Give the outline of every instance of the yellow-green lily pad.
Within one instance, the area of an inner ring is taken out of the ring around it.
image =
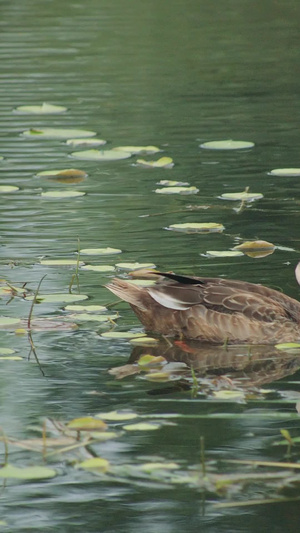
[[[138,159],[136,162],[137,164],[147,168],[172,168],[174,165],[173,159],[169,157],[163,157],[155,161],[147,161],[143,159]]]
[[[82,249],[80,250],[80,254],[93,255],[110,255],[122,253],[122,251],[123,250],[114,248],[108,247],[104,248],[88,248]]]
[[[147,268],[155,268],[155,265],[151,263],[127,262],[119,262],[121,263],[116,263],[116,267],[123,270],[131,271]]]
[[[161,180],[156,184],[166,187],[187,187],[191,184],[188,182],[184,182],[173,180]]]
[[[81,170],[70,168],[66,169],[54,170],[48,170],[37,173],[36,176],[41,177],[54,177],[79,178],[83,178],[87,176],[86,172]]]
[[[24,359],[20,356],[1,356],[0,354],[0,362],[3,361],[21,361]]]
[[[106,412],[102,413],[103,412],[99,413],[95,416],[108,421],[126,421],[134,419],[138,417],[138,414],[134,413],[133,411],[123,410],[115,410],[113,411]]]
[[[41,265],[54,266],[72,266],[77,265],[77,261],[73,259],[44,259],[46,260],[41,260],[40,263]],[[80,261],[79,260],[79,265],[84,265],[84,262]]]
[[[63,106],[59,106],[46,103],[41,104],[43,105],[27,105],[19,106],[13,111],[20,114],[59,114],[64,112],[67,111],[67,108]]]
[[[141,154],[146,155],[148,155],[156,153],[161,151],[160,149],[154,146],[120,146],[113,148],[114,149],[112,150],[129,152],[133,155]]]
[[[134,285],[148,287],[146,286],[151,286],[157,283],[156,282],[155,280],[135,279],[131,279],[127,281]]]
[[[146,335],[142,333],[124,332],[109,331],[101,334],[101,337],[111,339],[130,339],[140,337],[142,337]]]
[[[150,463],[145,463],[139,466],[139,470],[150,474],[158,470],[172,470],[179,469],[180,467],[177,463],[157,462],[148,462]]]
[[[15,353],[15,350],[8,348],[4,348],[0,347],[0,353],[1,357],[3,355],[10,355]]]
[[[65,310],[69,311],[73,311],[84,312],[82,311],[89,312],[103,312],[107,311],[107,308],[105,306],[97,305],[86,305],[88,306],[80,305],[67,305],[65,308]]]
[[[78,468],[90,471],[94,471],[98,473],[105,473],[109,470],[110,466],[110,464],[108,460],[102,458],[96,457],[94,457],[86,460],[76,465],[76,468]]]
[[[20,323],[20,319],[19,318],[15,318],[3,316],[0,316],[0,327],[4,327],[17,324]]]
[[[110,321],[115,320],[117,319],[119,315],[118,314],[110,315],[100,315],[85,313],[76,314],[73,314],[68,317],[76,322],[76,320],[81,321],[87,321],[106,322]]]
[[[267,241],[261,240],[257,240],[255,241],[246,241],[241,244],[234,247],[233,250],[236,250],[244,252],[244,253],[248,251],[267,251],[276,249],[274,244]]]
[[[271,170],[269,174],[272,175],[280,177],[295,177],[300,176],[300,168],[278,168],[280,169],[275,169]]]
[[[20,189],[18,188],[20,187],[14,186],[4,185],[0,185],[0,193],[9,193],[14,192]]]
[[[209,256],[210,257],[230,257],[243,256],[243,253],[237,250],[235,251],[215,251],[209,250],[211,251],[207,251],[205,255]]]
[[[59,199],[80,197],[85,195],[86,193],[82,191],[68,190],[58,190],[60,191],[50,190],[52,191],[42,192],[41,195],[44,198],[52,198]]]
[[[150,431],[159,429],[161,427],[160,424],[156,423],[140,422],[141,423],[132,424],[123,426],[123,429],[127,431]]]
[[[84,270],[86,270],[98,272],[111,272],[115,270],[115,268],[114,266],[106,265],[85,265],[81,268]]]
[[[52,478],[56,476],[56,471],[50,468],[43,466],[33,466],[20,468],[14,466],[10,464],[6,464],[5,466],[0,469],[0,478],[8,479],[12,479],[31,480]]]
[[[90,150],[80,151],[70,153],[71,157],[82,160],[99,161],[113,161],[126,159],[131,157],[131,153],[122,151],[112,150],[100,150],[92,149]]]
[[[219,390],[221,391],[217,391],[213,392],[214,397],[218,399],[227,400],[239,400],[244,399],[245,395],[246,394],[242,391],[226,390]]]
[[[138,365],[143,368],[151,368],[164,365],[168,362],[167,361],[163,356],[152,356],[151,354],[147,354],[142,356],[138,359]]]
[[[95,147],[105,145],[107,141],[102,139],[90,138],[92,139],[69,139],[65,142],[68,146],[77,147]]]
[[[130,343],[134,345],[149,346],[153,346],[159,343],[158,339],[151,337],[146,336],[144,337],[134,338],[130,340]]]
[[[187,187],[173,186],[169,186],[159,189],[157,189],[153,192],[160,194],[179,194],[184,195],[197,194],[200,190],[193,186]]]
[[[84,300],[88,298],[88,296],[83,294],[63,293],[54,293],[52,294],[39,294],[38,297],[38,301],[42,303],[51,303],[72,302],[77,301]],[[26,300],[31,300],[35,297],[31,295],[26,297]]]
[[[282,343],[275,345],[275,349],[276,348],[279,350],[299,350],[300,348],[300,343]]]
[[[263,198],[263,194],[259,193],[253,193],[242,191],[244,192],[236,193],[224,193],[218,198],[235,201],[240,201],[251,202],[255,200]]]
[[[107,428],[107,424],[98,418],[90,417],[92,416],[88,416],[86,417],[82,417],[74,419],[69,422],[68,422],[67,426],[69,429],[73,429],[77,431],[91,431],[89,430],[105,431]]]
[[[206,142],[200,145],[200,148],[212,150],[236,150],[253,148],[254,147],[254,143],[253,142],[245,141],[236,141],[229,139],[231,140],[213,141]]]
[[[211,233],[216,232],[220,233],[221,232],[225,229],[223,225],[218,223],[184,223],[180,224],[173,224],[166,228],[167,229],[176,231],[180,232],[195,233]]]
[[[49,128],[48,128],[32,128],[22,132],[22,136],[32,139],[57,139],[66,140],[70,138],[85,138],[94,137],[96,134],[96,132],[92,131],[76,129]]]

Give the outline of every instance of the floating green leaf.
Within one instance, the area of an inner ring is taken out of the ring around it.
[[[128,280],[128,282],[134,285],[141,286],[150,286],[155,284],[157,282],[154,280],[136,279],[132,279]]]
[[[157,189],[153,192],[160,194],[179,194],[184,195],[197,194],[200,190],[193,186],[189,187],[169,186],[159,189]]]
[[[87,173],[84,171],[72,168],[67,168],[69,169],[53,170],[48,170],[37,173],[36,175],[40,177],[54,177],[79,178],[83,178],[87,176]]]
[[[133,263],[127,262],[119,262],[121,263],[116,263],[116,265],[114,265],[120,269],[129,271],[132,270],[137,270],[147,268],[155,268],[155,265],[151,263],[147,263],[131,262]]]
[[[28,106],[26,105],[17,107],[17,108],[13,111],[20,114],[59,114],[64,112],[68,109],[67,108],[62,106],[58,106],[46,103],[41,104],[43,105],[34,105]]]
[[[16,467],[10,464],[6,464],[5,466],[0,469],[0,478],[9,479],[17,479],[28,480],[43,479],[52,478],[56,476],[56,471],[50,468],[42,466],[36,466],[26,467],[22,468]]]
[[[275,169],[271,170],[269,174],[272,175],[282,177],[295,177],[300,176],[300,168],[278,168],[280,169]]]
[[[161,427],[160,424],[156,423],[155,423],[139,422],[141,423],[132,424],[123,426],[123,429],[127,431],[147,431],[156,430],[160,428]]]
[[[239,250],[233,251],[215,251],[209,250],[211,251],[207,251],[205,255],[209,256],[210,257],[230,257],[243,256],[243,253],[238,251]]]
[[[150,372],[145,375],[145,379],[149,381],[156,382],[166,382],[170,381],[171,377],[170,373],[169,372],[161,371],[159,372]]]
[[[259,258],[267,256],[273,253],[276,249],[275,245],[266,241],[258,240],[256,241],[246,241],[243,243],[234,247],[233,250],[237,250],[242,252],[246,255],[253,258]]]
[[[135,338],[130,340],[130,343],[134,345],[149,346],[153,346],[159,343],[158,339],[146,336],[145,337]]]
[[[138,159],[136,163],[139,165],[149,168],[172,168],[174,165],[173,159],[169,157],[163,157],[155,161],[147,161],[143,159]]]
[[[299,352],[300,347],[300,343],[281,343],[276,345],[275,344],[275,349],[276,348],[279,350],[298,350]]]
[[[3,355],[10,355],[16,352],[15,351],[15,350],[8,348],[4,348],[0,347],[0,353],[1,357]]]
[[[80,305],[67,305],[65,308],[65,310],[70,311],[79,311],[84,312],[82,311],[91,312],[102,312],[107,311],[107,308],[105,306],[97,305],[86,305],[88,306]]]
[[[95,457],[86,460],[76,465],[76,468],[78,468],[86,470],[104,473],[108,471],[110,467],[110,462],[105,459],[97,457]]]
[[[105,431],[107,428],[107,424],[98,418],[90,417],[92,416],[88,416],[86,417],[82,417],[74,419],[69,422],[68,422],[67,426],[69,429],[73,429],[77,431],[91,431],[89,430]]]
[[[164,357],[160,356],[152,356],[151,354],[147,354],[142,356],[138,359],[138,365],[143,368],[151,368],[164,365],[168,362],[167,361]]]
[[[21,361],[24,359],[20,356],[0,356],[0,362],[3,361],[20,361],[21,359]]]
[[[219,390],[221,391],[217,391],[213,392],[214,397],[218,399],[227,400],[239,400],[244,399],[245,395],[246,394],[242,391],[226,390]]]
[[[41,195],[42,197],[47,198],[59,198],[57,199],[66,198],[72,198],[84,196],[86,193],[82,191],[68,190],[62,190],[56,191],[52,190],[54,191],[42,192]]]
[[[19,318],[14,318],[2,316],[0,316],[0,327],[4,327],[12,325],[17,324],[21,321],[20,320]]]
[[[0,193],[9,193],[14,192],[20,189],[18,188],[20,187],[14,186],[4,185],[0,185]]]
[[[46,260],[41,260],[40,263],[41,265],[54,266],[64,266],[77,265],[77,261],[73,259],[44,259]],[[79,260],[79,265],[84,265],[84,262],[80,261]]]
[[[71,157],[82,160],[99,161],[113,161],[126,159],[132,156],[130,152],[126,152],[114,150],[102,150],[90,149],[92,150],[80,151],[70,153]]]
[[[252,142],[244,141],[225,140],[221,141],[214,141],[206,142],[200,145],[200,148],[212,150],[235,150],[246,149],[254,147],[254,143]]]
[[[150,474],[158,470],[172,470],[179,469],[180,467],[177,463],[173,463],[161,462],[162,463],[156,462],[148,462],[150,463],[145,463],[139,466],[139,469],[142,471]]]
[[[72,320],[87,321],[105,322],[115,320],[118,318],[118,314],[110,315],[99,315],[84,313],[80,313],[82,314],[73,314],[68,317],[72,319]]]
[[[114,248],[108,247],[106,248],[90,248],[82,249],[80,250],[80,254],[93,255],[110,255],[122,253],[122,250]]]
[[[173,224],[166,228],[165,229],[177,231],[181,232],[196,233],[205,233],[216,232],[220,233],[221,232],[225,229],[223,225],[218,223],[184,223],[180,224]]]
[[[109,331],[101,334],[101,337],[105,338],[114,339],[130,339],[140,337],[142,337],[146,335],[142,333],[124,332]]]
[[[66,140],[70,138],[83,138],[94,137],[97,133],[93,131],[84,130],[55,128],[32,128],[22,132],[22,136],[34,139],[59,139]]]
[[[138,415],[132,411],[124,410],[116,410],[108,412],[100,413],[99,413],[95,416],[108,421],[125,421],[134,419],[138,417]]]
[[[90,139],[68,139],[66,142],[67,145],[74,147],[93,147],[105,145],[107,141],[102,139],[99,139],[94,138]]]
[[[53,293],[55,294],[39,294],[38,297],[38,301],[42,303],[49,303],[68,302],[72,302],[82,300],[84,300],[88,298],[88,296],[83,294],[57,293]],[[26,296],[26,300],[32,300],[33,296]]]
[[[84,270],[88,270],[98,272],[111,272],[115,270],[115,268],[114,266],[106,265],[85,265],[81,268]]]
[[[134,155],[140,154],[147,155],[153,154],[161,151],[160,149],[154,146],[119,146],[112,149],[118,151],[123,151],[128,152]]]
[[[235,201],[240,201],[251,202],[255,200],[263,198],[263,194],[259,193],[251,193],[243,191],[244,192],[236,193],[224,193],[218,198]]]
[[[161,185],[167,187],[186,187],[190,185],[190,183],[188,182],[184,182],[173,180],[161,180],[156,184]]]

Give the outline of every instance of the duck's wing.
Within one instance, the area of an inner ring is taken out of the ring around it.
[[[159,282],[152,287],[147,288],[148,292],[155,301],[166,308],[177,310],[187,310],[197,305],[201,305],[208,309],[224,314],[239,314],[253,320],[268,322],[285,319],[298,321],[300,316],[300,303],[277,291],[258,285],[245,282],[218,278],[191,278],[165,273],[167,280]]]

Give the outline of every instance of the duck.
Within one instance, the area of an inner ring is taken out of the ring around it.
[[[147,331],[163,336],[184,339],[190,339],[217,345],[236,344],[250,344],[271,345],[300,342],[300,302],[284,293],[262,285],[238,280],[180,275],[170,272],[149,271],[139,277],[153,278],[157,281],[152,286],[140,286],[123,279],[114,278],[105,286],[112,293],[129,304]],[[296,268],[296,279],[300,284],[300,262]]]

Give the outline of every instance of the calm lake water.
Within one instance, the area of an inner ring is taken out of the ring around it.
[[[44,274],[41,293],[67,293],[75,266],[42,266],[41,259],[75,259],[79,237],[81,248],[120,247],[122,255],[80,257],[87,263],[113,266],[118,262],[154,263],[159,269],[204,276],[221,276],[260,282],[299,298],[293,270],[299,258],[299,177],[274,177],[267,173],[274,168],[299,167],[299,3],[295,0],[206,2],[193,0],[112,2],[107,0],[65,1],[12,0],[1,4],[0,134],[1,184],[20,187],[15,193],[1,193],[1,277],[15,287],[35,290]],[[1,330],[1,347],[13,349],[23,360],[1,361],[0,425],[7,438],[23,439],[39,437],[43,418],[64,421],[127,408],[139,415],[138,421],[161,423],[157,431],[122,431],[119,437],[99,444],[87,451],[107,459],[118,474],[103,476],[74,468],[74,462],[84,459],[83,453],[53,456],[46,463],[58,473],[51,479],[30,481],[7,480],[2,487],[0,519],[6,521],[8,531],[111,532],[179,533],[185,528],[192,532],[298,531],[300,514],[298,501],[218,508],[219,503],[243,503],[299,494],[280,492],[278,479],[273,486],[255,483],[242,489],[239,483],[217,494],[208,484],[205,490],[187,478],[200,472],[200,438],[204,436],[207,470],[215,475],[254,472],[226,462],[233,459],[285,461],[286,448],[272,445],[282,439],[281,429],[289,430],[293,438],[300,435],[295,406],[299,392],[300,358],[295,354],[275,360],[266,347],[247,362],[247,350],[232,357],[215,349],[194,354],[194,359],[161,346],[154,349],[133,348],[127,340],[100,338],[112,325],[80,320],[78,329],[33,330],[32,336],[40,366],[32,355],[27,335],[15,333],[16,326]],[[74,149],[61,140],[31,139],[20,135],[25,130],[47,127],[93,130],[108,144],[104,147],[156,145],[165,152],[144,158],[149,160],[164,156],[172,157],[176,166],[170,169],[136,167],[136,157],[114,162],[77,161],[69,156]],[[179,381],[154,384],[138,373],[118,380],[109,370],[136,361],[145,352],[192,365],[202,378],[196,391],[191,391],[192,377],[189,369]],[[80,293],[89,296],[87,303],[104,305],[115,300],[103,285],[114,275],[79,269]],[[279,249],[264,258],[205,256],[208,250],[226,251],[247,239],[272,241]],[[205,235],[177,233],[164,228],[179,222],[222,222],[225,232]],[[198,195],[156,195],[158,181],[167,179],[188,182],[199,189]],[[89,175],[79,183],[68,183],[37,177],[37,172],[78,167]],[[8,462],[20,467],[44,464],[41,454],[8,444]],[[254,141],[254,149],[228,152],[199,149],[202,142],[228,139]],[[1,315],[27,319],[31,301],[3,296]],[[45,102],[69,108],[61,115],[23,115],[12,112],[19,105],[39,105]],[[242,192],[247,187],[265,197],[236,212],[237,203],[217,198],[225,192]],[[126,304],[119,305],[116,331],[142,331],[140,323]],[[129,469],[150,462],[176,463],[179,469],[155,476],[138,475]],[[34,317],[65,317],[64,302],[36,304]],[[53,199],[41,196],[42,191],[77,190],[87,193],[83,197]],[[231,389],[229,378],[236,381],[240,396],[218,397],[214,392]],[[122,430],[124,421],[108,423],[110,428]],[[291,461],[300,459],[296,448]]]

